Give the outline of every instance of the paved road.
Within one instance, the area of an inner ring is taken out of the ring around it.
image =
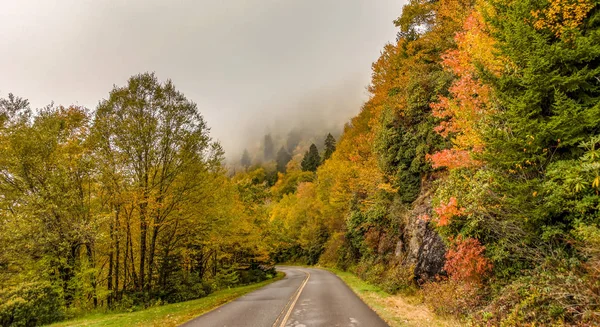
[[[314,326],[383,327],[388,325],[380,318],[365,304],[335,275],[325,270],[308,268],[286,267],[281,266],[276,268],[286,273],[285,278],[239,298],[183,325],[187,327],[238,327],[242,326],[253,327],[310,327]]]

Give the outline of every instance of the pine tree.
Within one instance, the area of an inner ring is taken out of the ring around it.
[[[310,171],[315,172],[320,164],[321,163],[321,159],[317,148],[315,144],[311,144],[309,151],[306,152],[302,161],[301,166],[303,171]]]
[[[285,173],[287,164],[292,158],[290,154],[286,151],[286,149],[282,146],[278,152],[276,157],[277,171],[280,172]]]
[[[336,148],[336,141],[334,137],[329,133],[327,134],[324,144],[324,151],[323,155],[322,162],[324,162],[331,157]]]
[[[248,149],[245,149],[241,158],[241,164],[243,167],[247,169],[251,164],[251,161],[249,153],[247,150]]]
[[[293,129],[293,130],[289,132],[287,138],[286,143],[287,149],[289,153],[292,153],[300,142],[302,138],[302,132],[297,129]]]
[[[270,134],[266,134],[264,138],[264,160],[267,161],[274,159],[275,150],[274,149],[274,144],[272,138]]]

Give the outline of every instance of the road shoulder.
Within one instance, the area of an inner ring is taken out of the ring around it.
[[[374,285],[368,283],[351,273],[329,268],[322,268],[337,275],[356,294],[384,320],[392,327],[427,327],[431,326],[448,327],[456,327],[464,325],[451,318],[440,317],[434,314],[430,309],[415,298],[410,298],[399,295],[393,295],[386,292]]]

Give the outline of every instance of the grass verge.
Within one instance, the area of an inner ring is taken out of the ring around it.
[[[112,312],[102,313],[96,313],[72,320],[64,321],[50,325],[51,327],[92,326],[98,327],[137,326],[157,326],[166,327],[177,326],[239,297],[283,278],[284,274],[279,272],[275,278],[255,284],[227,289],[221,290],[199,299],[160,306],[129,313],[116,313]]]
[[[453,327],[464,326],[461,323],[451,318],[441,317],[436,315],[416,297],[389,294],[377,286],[368,283],[351,273],[329,268],[323,268],[334,273],[341,279],[370,307],[384,320],[392,327],[427,327],[431,326],[448,327]]]

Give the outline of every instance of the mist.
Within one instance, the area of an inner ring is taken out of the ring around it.
[[[160,80],[172,79],[179,90],[196,103],[211,129],[211,136],[223,144],[228,160],[237,160],[244,148],[252,148],[268,133],[283,137],[293,129],[313,130],[316,134],[329,132],[339,135],[345,122],[359,111],[362,103],[367,99],[366,87],[369,83],[372,63],[378,56],[385,43],[393,41],[397,31],[392,22],[400,15],[404,1],[388,0],[369,1],[365,0],[288,0],[168,1],[160,0],[142,1],[30,0],[4,2],[0,17],[0,44],[3,50],[0,54],[0,95],[5,96],[9,92],[29,99],[33,107],[42,107],[53,101],[60,105],[81,105],[93,110],[101,99],[106,98],[113,85],[124,85],[129,76],[146,71],[155,72]]]

